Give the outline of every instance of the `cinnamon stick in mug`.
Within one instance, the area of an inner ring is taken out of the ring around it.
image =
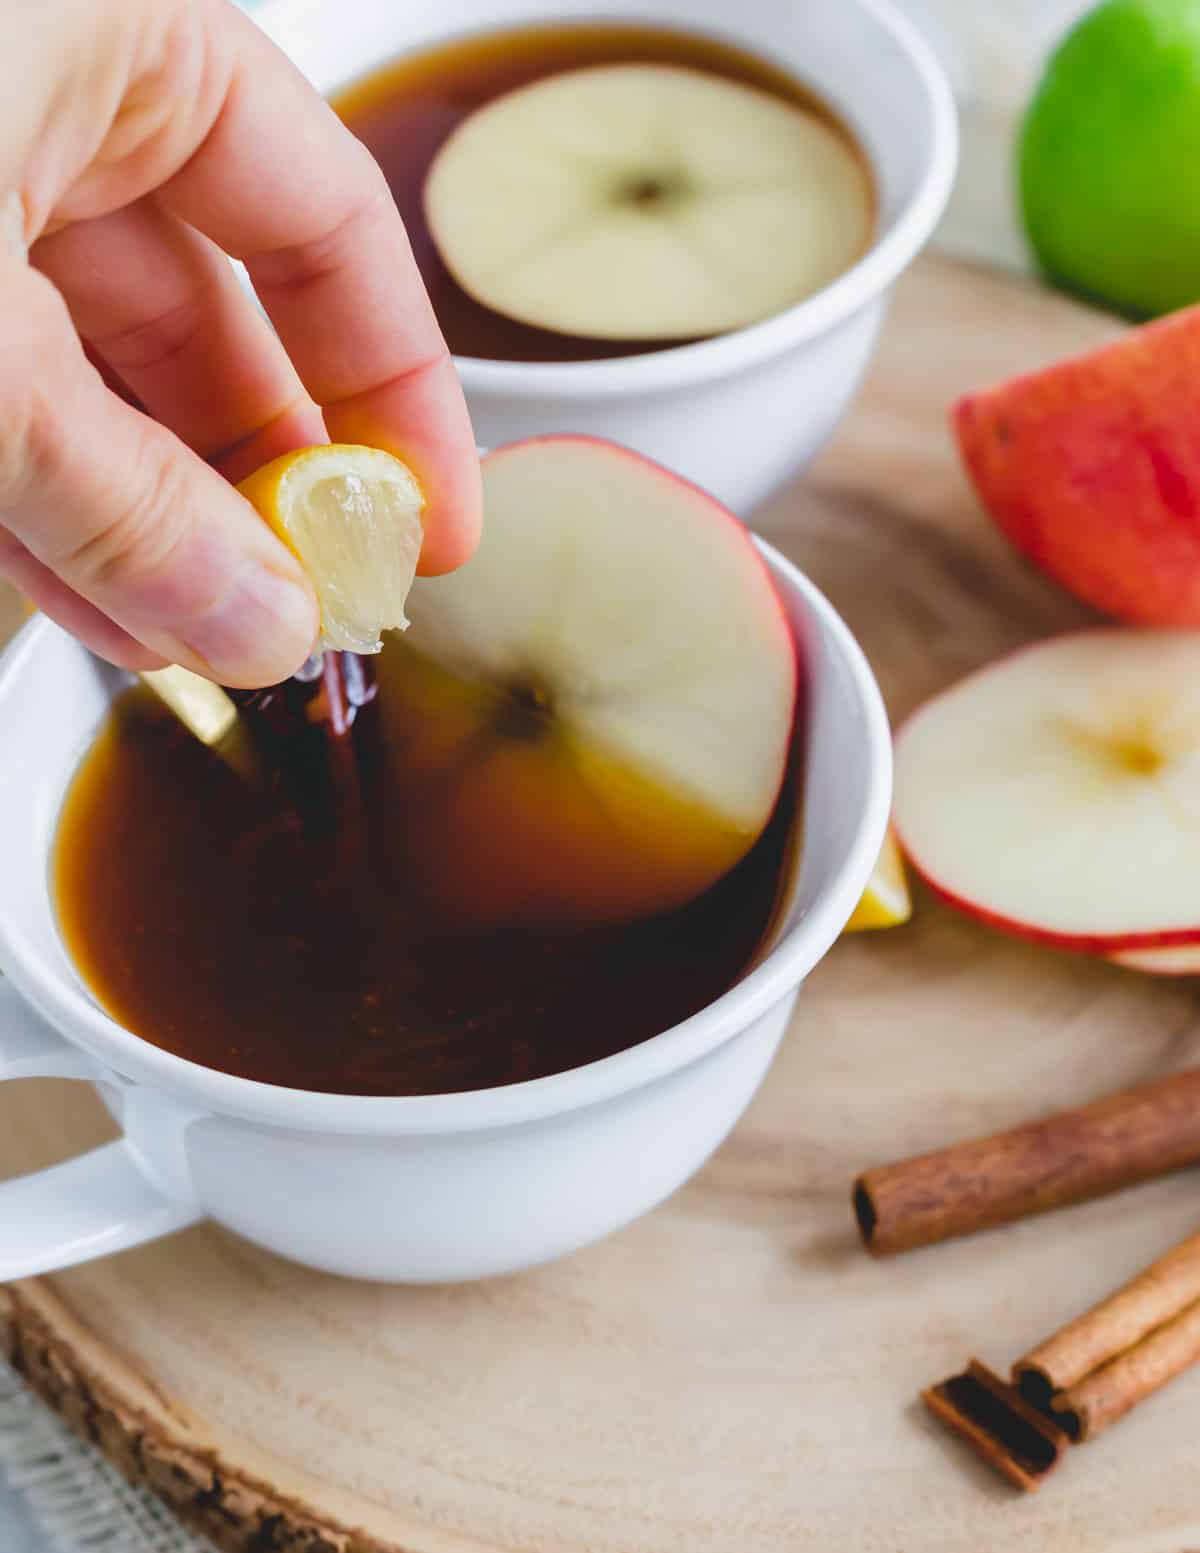
[[[1200,1162],[1200,1069],[1188,1069],[1016,1128],[867,1171],[853,1183],[853,1207],[865,1246],[875,1256],[891,1255],[1096,1197]]]
[[[1181,1243],[1116,1292],[1017,1361],[1011,1375],[1023,1398],[1062,1426],[1073,1440],[1091,1439],[1200,1358],[1200,1233]]]

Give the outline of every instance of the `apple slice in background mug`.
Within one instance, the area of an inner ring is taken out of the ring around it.
[[[949,902],[997,927],[1062,947],[1118,956],[1129,966],[1166,972],[1200,947],[1200,632],[1099,628],[1038,643],[975,673],[927,703],[901,729],[896,740],[895,824],[901,843],[920,875]]]
[[[445,142],[430,167],[425,187],[426,218],[442,259],[462,289],[493,311],[537,327],[594,339],[659,340],[709,336],[766,319],[825,286],[859,259],[871,240],[875,199],[869,172],[845,135],[816,114],[756,88],[678,66],[633,64],[574,69],[508,92],[470,115]]]

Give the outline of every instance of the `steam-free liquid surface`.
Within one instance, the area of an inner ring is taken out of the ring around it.
[[[133,1032],[186,1058],[248,1078],[313,1090],[370,1095],[420,1094],[490,1087],[566,1070],[630,1047],[699,1010],[736,981],[764,939],[787,871],[796,784],[792,773],[767,832],[735,871],[691,905],[632,923],[590,922],[586,860],[528,858],[528,869],[571,880],[572,899],[561,909],[525,910],[510,918],[496,904],[497,858],[486,845],[490,813],[506,869],[521,865],[504,757],[524,734],[507,720],[463,747],[429,779],[437,721],[427,703],[440,692],[398,642],[382,658],[379,701],[360,719],[356,748],[361,807],[347,815],[344,781],[334,788],[317,738],[273,788],[249,784],[191,736],[143,689],[126,693],[82,764],[65,802],[53,861],[59,921],[69,951],[103,1007]],[[558,833],[569,850],[571,805],[578,802],[568,762],[551,756],[542,779],[542,803],[560,807],[540,833]],[[453,846],[456,815],[470,812],[471,846]],[[429,736],[411,737],[416,704],[423,703]]]
[[[838,132],[869,171],[868,162],[850,131],[828,105],[788,73],[757,55],[698,34],[626,24],[587,23],[525,28],[479,34],[405,56],[346,89],[333,99],[334,108],[379,161],[404,219],[422,275],[452,352],[469,357],[532,362],[598,359],[642,353],[683,343],[678,340],[618,342],[565,335],[509,320],[472,299],[455,282],[439,258],[423,214],[422,189],[431,160],[452,130],[475,109],[512,89],[566,70],[613,63],[662,63],[699,69],[764,90],[813,112]]]

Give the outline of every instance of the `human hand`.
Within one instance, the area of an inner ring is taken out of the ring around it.
[[[10,218],[8,243],[0,232],[0,571],[52,617],[108,660],[136,670],[174,661],[233,686],[258,686],[286,678],[311,650],[317,633],[316,601],[298,565],[230,483],[287,449],[330,439],[385,447],[410,463],[428,495],[421,572],[449,571],[472,553],[480,522],[478,463],[465,403],[391,197],[376,164],[290,64],[228,0],[39,0],[0,8],[0,214]],[[244,259],[274,332],[239,285],[224,255]]]

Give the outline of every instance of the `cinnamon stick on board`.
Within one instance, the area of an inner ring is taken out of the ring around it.
[[[1073,1440],[1089,1440],[1200,1358],[1200,1233],[1181,1243],[1116,1292],[1030,1352],[1013,1366],[1012,1379],[1026,1401],[1059,1423]]]
[[[1112,1192],[1200,1161],[1200,1069],[1188,1069],[1014,1129],[867,1171],[854,1182],[853,1205],[863,1241],[873,1255],[884,1256],[927,1245]]]
[[[949,1429],[960,1436],[988,1465],[1026,1492],[1036,1490],[1048,1474],[1058,1465],[1069,1442],[1058,1423],[1030,1406],[1017,1391],[977,1360],[971,1360],[966,1371],[920,1393],[925,1407]]]

